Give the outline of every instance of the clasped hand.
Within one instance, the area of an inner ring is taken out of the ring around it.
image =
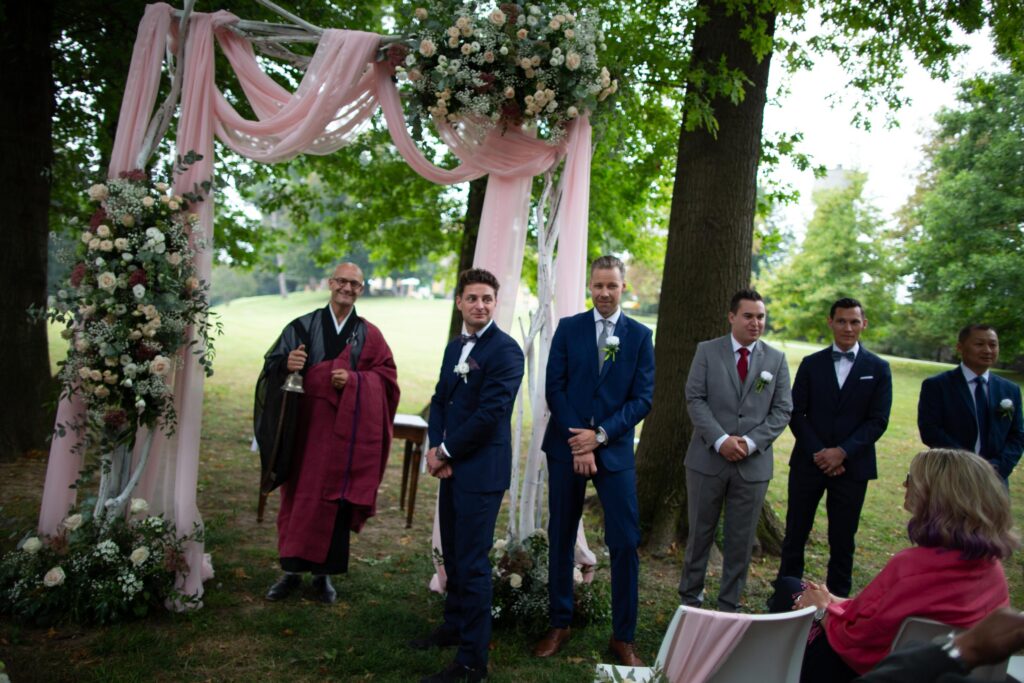
[[[737,462],[745,458],[749,455],[747,441],[741,436],[728,436],[719,449],[719,454],[727,460],[731,462]]]
[[[450,463],[445,460],[440,459],[437,455],[438,449],[435,447],[428,450],[426,458],[428,470],[432,476],[441,479],[445,479],[452,476],[452,469]]]
[[[579,475],[586,477],[594,476],[597,472],[596,460],[594,452],[599,445],[597,441],[595,429],[571,428],[569,430],[573,435],[568,441],[573,457],[573,472]]]
[[[824,448],[813,455],[814,463],[828,476],[839,476],[845,472],[844,462],[847,454],[839,447]]]

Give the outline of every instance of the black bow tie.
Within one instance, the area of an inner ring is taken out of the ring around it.
[[[468,343],[474,343],[478,341],[477,335],[475,333],[470,335],[461,334],[460,337],[461,344],[464,345]]]
[[[832,349],[832,356],[833,362],[840,360],[841,358],[845,358],[851,362],[851,363],[855,361],[856,354],[852,350],[843,352]]]

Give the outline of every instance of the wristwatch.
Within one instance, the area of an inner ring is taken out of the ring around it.
[[[600,446],[606,445],[608,439],[607,434],[602,427],[597,427],[595,430],[595,437],[598,444]]]
[[[937,637],[933,642],[940,643],[942,652],[946,654],[951,660],[963,666],[962,656],[962,652],[956,644],[955,639],[958,634],[952,631],[946,635]]]

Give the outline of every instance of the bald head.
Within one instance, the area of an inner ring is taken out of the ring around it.
[[[333,275],[329,280],[329,286],[331,291],[330,304],[337,320],[341,320],[349,315],[356,301],[363,290],[364,275],[358,265],[350,262],[345,262],[338,265],[335,269]]]

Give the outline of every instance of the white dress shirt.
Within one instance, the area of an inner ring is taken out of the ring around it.
[[[976,383],[975,385],[974,380],[979,376],[965,365],[961,363],[960,367],[967,382],[972,402],[974,401]],[[981,453],[981,426],[978,420],[977,412],[975,409],[975,417],[977,429],[977,434],[974,452]],[[983,386],[983,390],[987,401],[989,394],[990,373],[987,369],[981,376],[986,380]]]
[[[734,362],[734,369],[740,359],[740,348],[746,348],[748,351],[748,374],[750,371],[750,361],[757,344],[757,340],[745,347],[736,340],[734,336],[730,336],[733,350]],[[748,456],[753,454],[757,450],[757,446],[753,440],[745,434],[743,437],[747,444],[748,448]],[[719,452],[721,447],[724,442],[730,435],[726,434],[720,437],[715,441],[714,446],[716,452]]]
[[[854,363],[856,356],[859,352],[859,342],[856,342],[848,351],[854,352],[854,362],[845,357],[840,357],[834,364],[838,385],[842,389],[849,375]],[[845,353],[834,342],[831,349],[836,352]]]
[[[617,308],[614,313],[607,318],[602,317],[596,306],[593,310],[596,334],[596,338],[599,339],[605,326],[603,321],[608,319],[612,324],[611,329],[606,333],[610,336],[614,334],[614,329],[621,315],[621,308]]]
[[[458,364],[464,363],[467,359],[475,346],[479,337],[485,333],[494,322],[492,318],[481,330],[475,333],[477,339],[470,340],[464,344],[461,353]],[[452,457],[443,443],[441,443],[438,448],[441,454],[443,459],[449,459]],[[462,332],[463,335],[470,335],[465,325],[463,325]]]

